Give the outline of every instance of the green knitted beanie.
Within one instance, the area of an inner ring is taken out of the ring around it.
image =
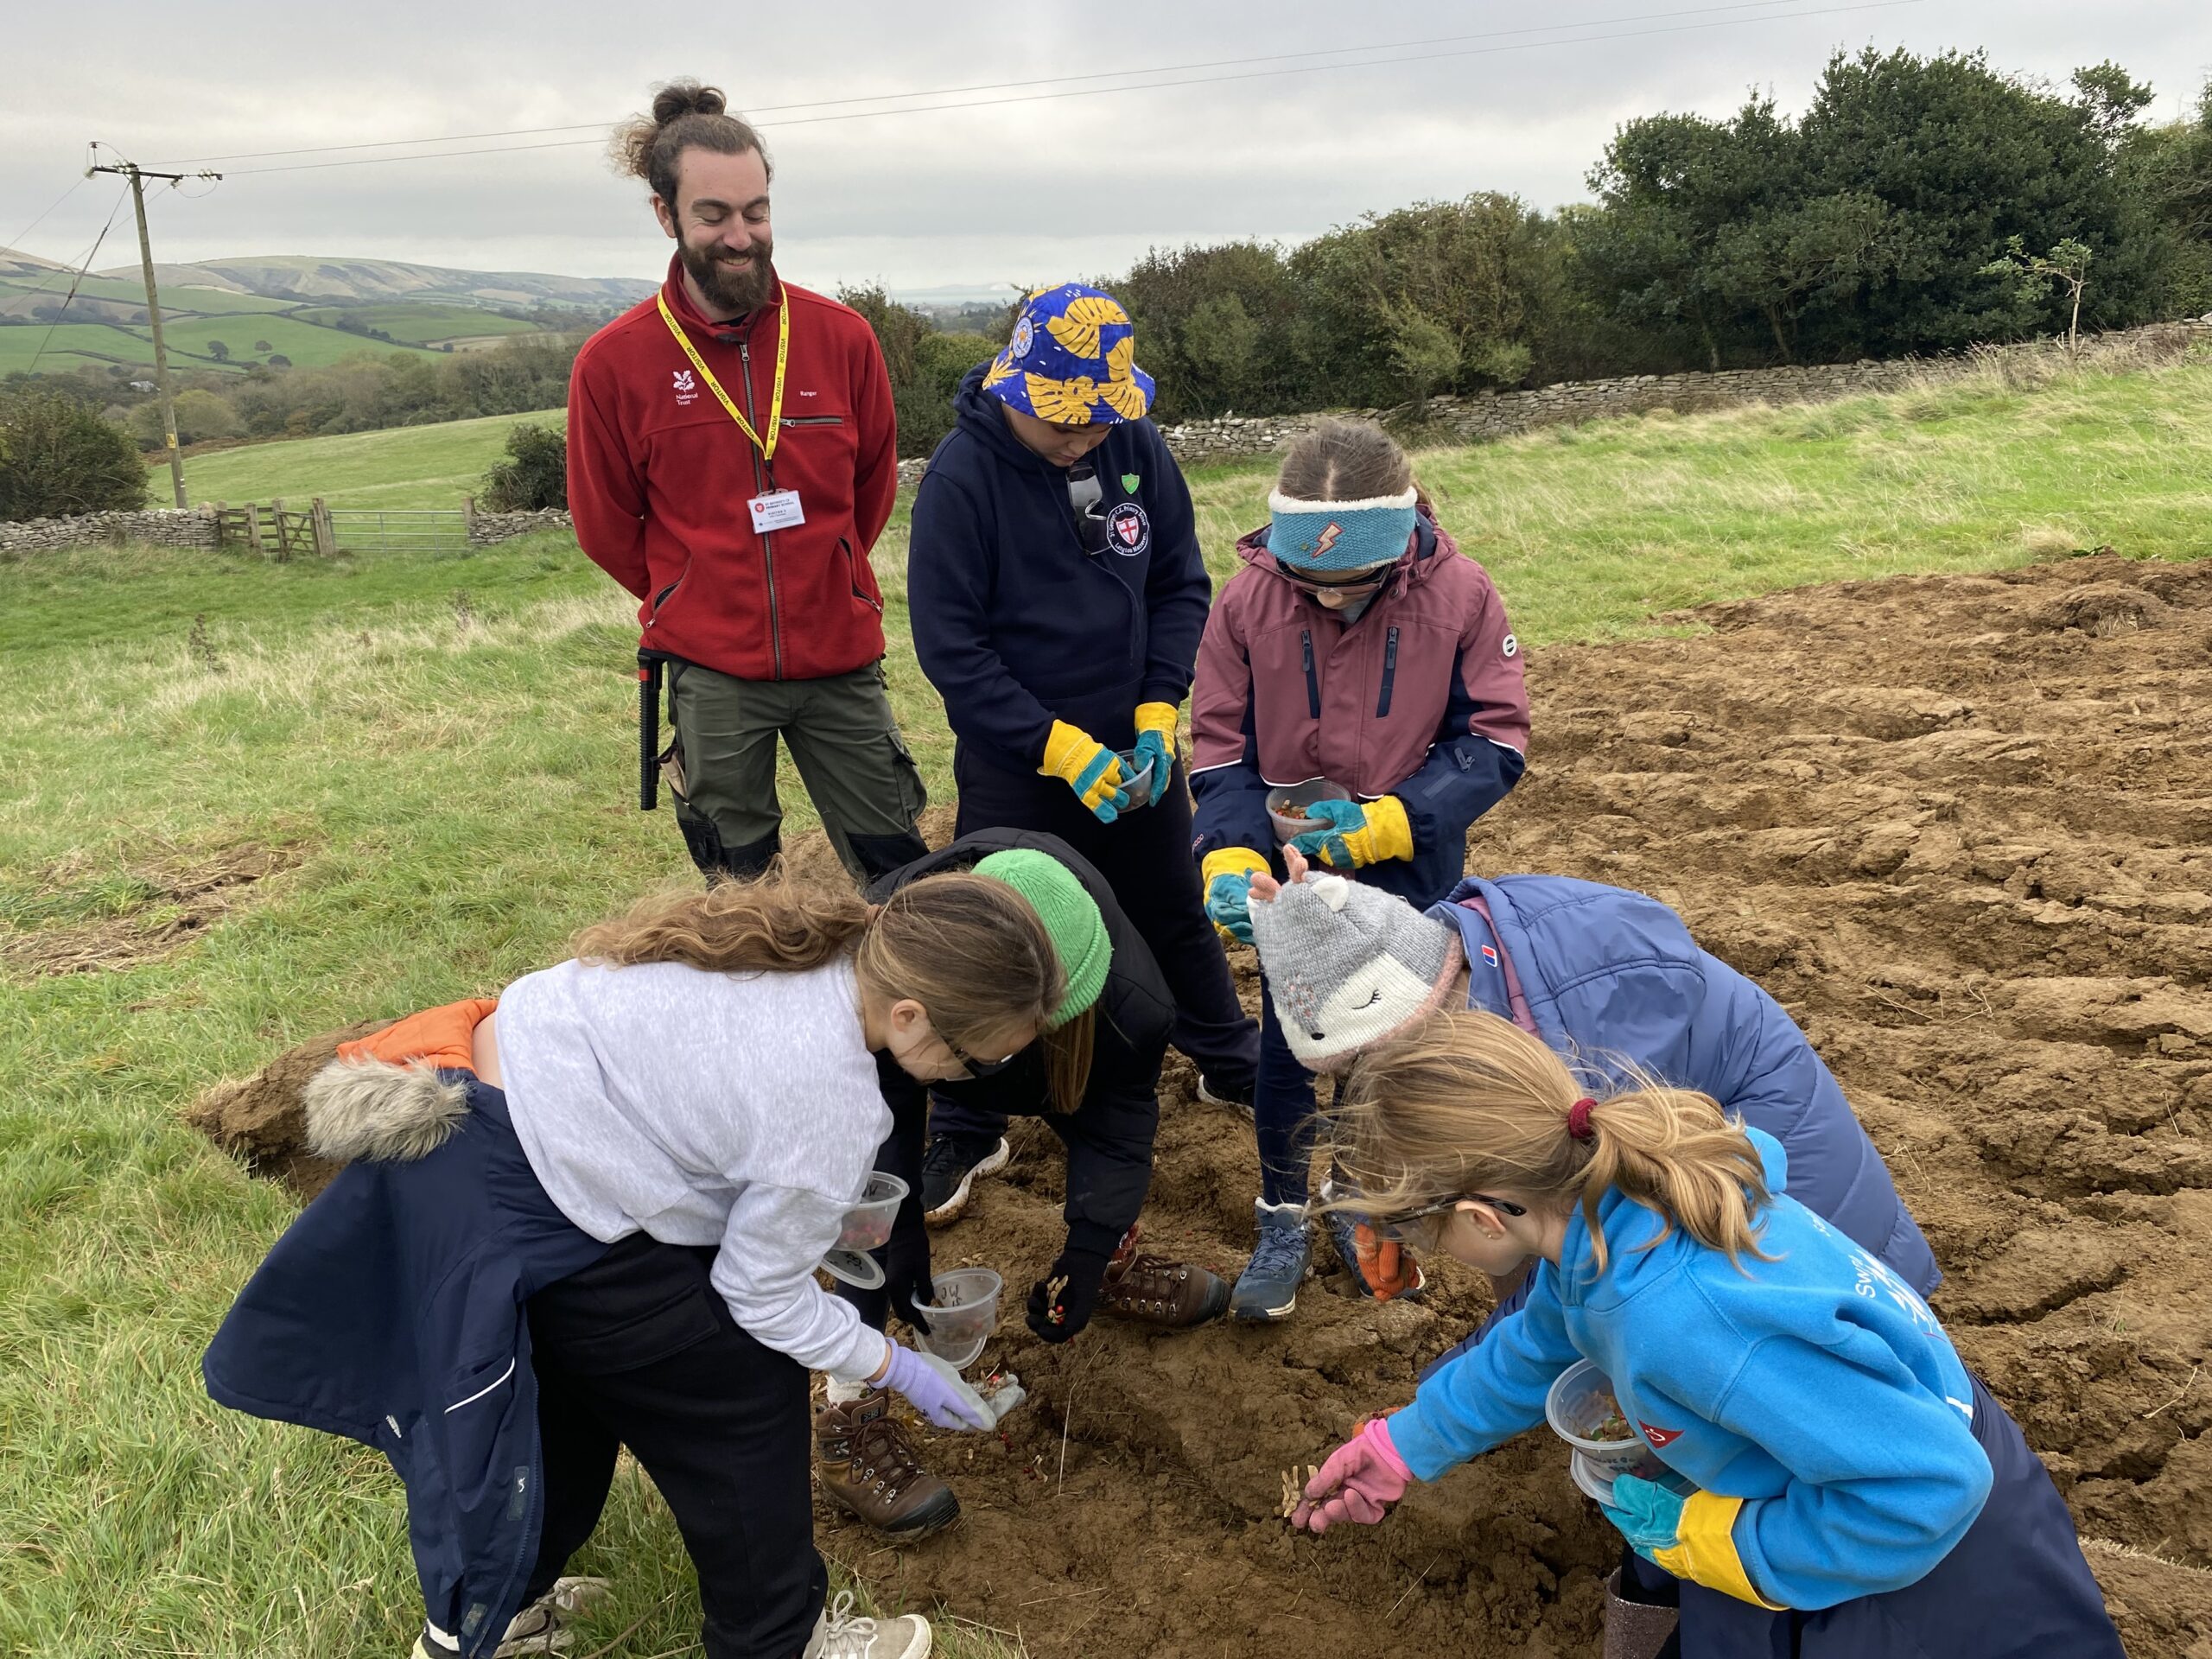
[[[1066,996],[1047,1021],[1048,1027],[1058,1027],[1091,1007],[1102,991],[1111,962],[1110,940],[1097,904],[1073,874],[1046,853],[1033,849],[1015,849],[992,853],[973,866],[974,874],[1004,882],[1025,898],[1037,912],[1061,963],[1067,982]]]

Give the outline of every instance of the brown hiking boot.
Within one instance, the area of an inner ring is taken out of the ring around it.
[[[901,1539],[918,1538],[948,1525],[958,1516],[959,1504],[950,1487],[920,1466],[899,1423],[890,1414],[888,1391],[877,1388],[849,1403],[828,1405],[817,1415],[817,1469],[823,1488],[837,1503],[871,1527]]]
[[[1232,1288],[1227,1281],[1201,1267],[1157,1255],[1135,1253],[1138,1228],[1132,1226],[1108,1267],[1101,1288],[1102,1306],[1120,1316],[1160,1328],[1184,1329],[1205,1324],[1221,1316],[1230,1304]]]

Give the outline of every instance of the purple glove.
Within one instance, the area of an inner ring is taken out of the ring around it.
[[[900,1395],[935,1426],[947,1429],[984,1429],[992,1426],[941,1376],[912,1349],[894,1344],[882,1383]]]
[[[1395,1449],[1383,1418],[1375,1417],[1363,1423],[1352,1439],[1330,1455],[1306,1486],[1304,1497],[1292,1514],[1292,1525],[1321,1534],[1337,1522],[1376,1524],[1404,1494],[1414,1476]]]

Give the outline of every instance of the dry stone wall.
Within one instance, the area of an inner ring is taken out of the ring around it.
[[[0,522],[0,556],[90,544],[127,542],[174,547],[211,547],[216,544],[215,521],[211,512],[200,508],[120,511],[11,522]]]

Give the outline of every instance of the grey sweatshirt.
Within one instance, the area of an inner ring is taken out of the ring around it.
[[[571,960],[514,982],[499,999],[496,1033],[513,1127],[533,1170],[560,1211],[585,1232],[609,1243],[639,1230],[666,1243],[720,1246],[710,1276],[739,1325],[766,1345],[841,1379],[865,1378],[882,1364],[884,1338],[862,1325],[852,1306],[822,1291],[813,1270],[840,1235],[842,1215],[859,1200],[892,1122],[863,1035],[856,979],[849,957],[813,971],[730,975],[671,963],[613,967]]]

